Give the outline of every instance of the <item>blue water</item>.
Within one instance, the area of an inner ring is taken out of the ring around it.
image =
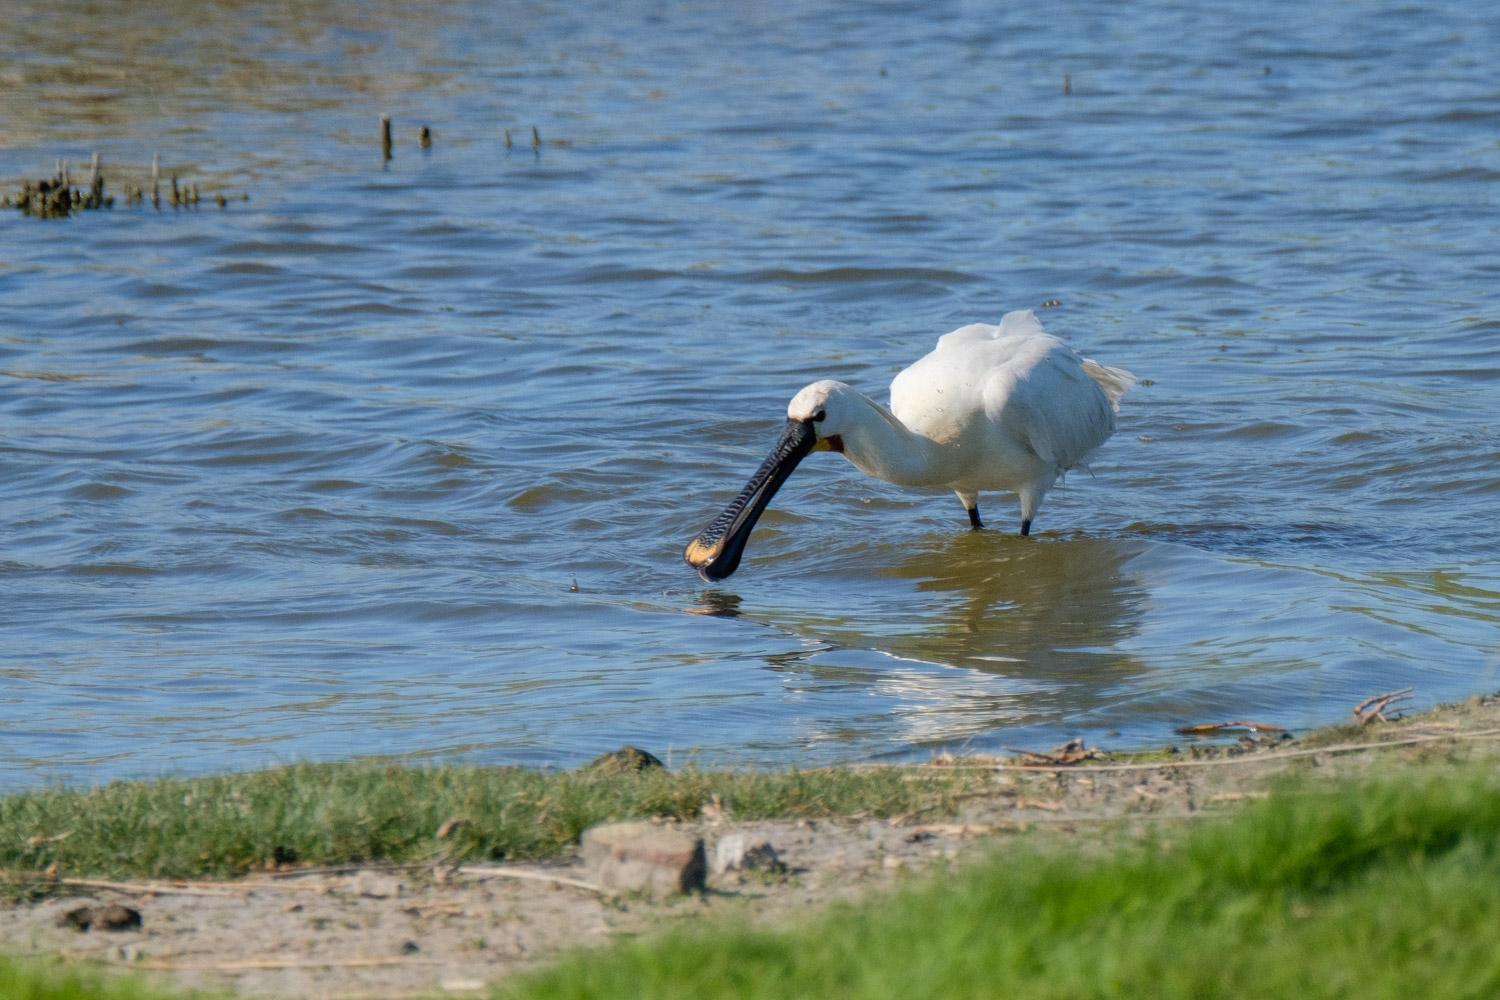
[[[1298,729],[1339,720],[1365,695],[1412,685],[1416,707],[1500,688],[1500,266],[1499,22],[1472,5],[1079,3],[1036,10],[956,3],[783,6],[331,2],[291,7],[224,1],[149,10],[18,0],[0,45],[0,173],[6,191],[100,152],[116,207],[53,221],[0,212],[0,785],[70,783],[373,755],[570,766],[628,741],[681,763],[787,765],[1047,746],[1076,735],[1115,748],[1169,743],[1179,726],[1242,717]],[[735,577],[707,587],[680,561],[682,547],[736,492],[776,438],[790,396],[815,378],[838,377],[876,395],[944,331],[1026,307],[1085,354],[1136,373],[1114,440],[1048,498],[1027,540],[1010,497],[981,498],[989,531],[973,534],[955,497],[869,481],[836,455],[813,455],[776,498]],[[203,194],[197,208],[124,204],[125,185],[146,184],[152,156]],[[382,160],[377,118],[395,121],[394,158]]]

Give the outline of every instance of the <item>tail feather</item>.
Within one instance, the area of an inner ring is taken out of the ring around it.
[[[1137,380],[1131,372],[1121,369],[1102,365],[1092,359],[1084,358],[1082,362],[1085,373],[1101,387],[1113,408],[1118,413],[1120,400],[1126,392],[1136,384]]]

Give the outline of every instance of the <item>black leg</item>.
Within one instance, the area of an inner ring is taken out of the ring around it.
[[[1021,535],[1025,536],[1029,535],[1031,523],[1030,519],[1022,520],[1021,529]]]
[[[972,529],[980,529],[984,527],[980,519],[977,507],[977,506],[966,508]]]

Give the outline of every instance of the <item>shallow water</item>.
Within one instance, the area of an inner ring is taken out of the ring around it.
[[[126,207],[51,222],[0,214],[0,784],[16,786],[374,755],[569,766],[627,741],[680,760],[739,765],[924,758],[939,748],[1045,747],[1074,735],[1120,747],[1163,743],[1181,725],[1241,717],[1298,728],[1342,719],[1367,694],[1412,685],[1417,706],[1495,689],[1500,668],[1500,293],[1500,97],[1490,71],[1500,24],[1473,6],[1253,2],[1210,11],[1088,0],[1043,12],[965,4],[813,4],[745,11],[702,5],[218,2],[135,7],[20,0],[0,41],[0,173],[9,187],[100,151],[114,192],[142,179],[153,155],[205,193],[198,209]],[[957,499],[868,481],[837,455],[814,455],[780,493],[732,580],[710,588],[680,561],[681,546],[735,493],[775,439],[791,394],[814,378],[839,377],[881,397],[891,376],[951,328],[1027,307],[1083,352],[1148,381],[1126,397],[1116,437],[1044,504],[1031,539],[1018,538],[1012,498],[980,498],[991,531],[971,533]],[[396,155],[384,164],[376,136],[381,111],[396,121]]]

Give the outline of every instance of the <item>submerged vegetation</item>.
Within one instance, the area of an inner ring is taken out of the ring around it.
[[[58,159],[55,175],[49,178],[23,181],[19,189],[0,196],[0,208],[14,208],[31,217],[42,219],[65,218],[76,212],[114,208],[116,198],[106,192],[106,183],[99,155],[94,153],[86,184],[74,186],[67,159]],[[194,208],[200,203],[199,184],[181,184],[176,174],[171,175],[165,198],[159,156],[153,159],[149,186],[125,184],[125,205],[138,206],[148,200],[159,211],[164,200],[173,208]],[[220,209],[226,208],[229,199],[220,192],[213,194],[213,199]],[[246,192],[238,196],[237,200],[249,200]]]
[[[0,198],[0,207],[18,209],[27,215],[39,218],[59,218],[69,216],[73,211],[94,210],[113,207],[114,197],[105,193],[105,181],[98,154],[94,154],[87,185],[79,188],[73,187],[66,160],[59,160],[54,177],[24,182],[20,190],[13,195],[6,195]]]

